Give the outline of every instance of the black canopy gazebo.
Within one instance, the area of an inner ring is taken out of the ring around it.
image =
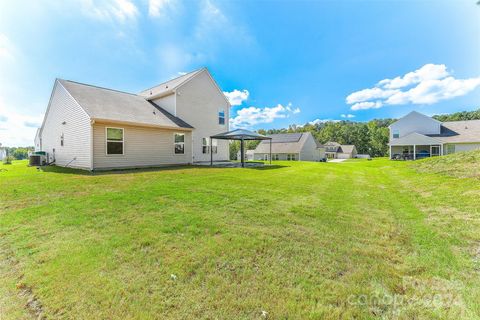
[[[210,137],[210,146],[212,146],[212,139],[227,140],[241,140],[241,164],[243,168],[245,166],[244,151],[244,140],[270,140],[270,152],[269,159],[271,165],[271,156],[272,138],[260,134],[255,132],[243,129],[238,129],[231,131],[211,136]],[[211,166],[213,166],[213,152],[211,147],[210,150]]]

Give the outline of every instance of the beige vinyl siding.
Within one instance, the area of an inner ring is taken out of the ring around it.
[[[167,111],[173,115],[176,115],[176,95],[173,93],[169,95],[164,97],[152,100],[152,102],[153,102]]]
[[[191,163],[191,132],[187,131],[163,129],[150,127],[128,126],[116,124],[100,123],[93,124],[93,131],[94,135],[93,139],[94,169],[102,169],[157,166],[187,164]],[[106,127],[124,128],[124,138],[123,155],[106,155]],[[174,133],[185,133],[185,153],[181,155],[174,153]]]
[[[202,149],[202,138],[206,138],[212,135],[228,131],[229,113],[229,105],[222,92],[220,92],[206,70],[194,77],[176,90],[176,116],[180,118],[189,124],[194,127],[192,138],[193,146],[193,162],[210,161],[210,154],[203,154]],[[218,140],[217,154],[213,155],[214,160],[229,160],[229,142],[225,140]],[[221,108],[225,113],[225,125],[218,125],[218,113]]]
[[[38,139],[41,140],[41,150],[49,153],[50,161],[55,156],[55,164],[59,166],[66,166],[87,169],[91,169],[91,126],[89,117],[58,81],[56,81],[49,106],[46,114],[42,130]],[[62,133],[64,137],[64,147],[60,143]]]
[[[451,145],[454,145],[455,147],[455,152],[459,152],[475,150],[480,149],[480,143],[455,143]],[[444,147],[444,150],[448,148]]]

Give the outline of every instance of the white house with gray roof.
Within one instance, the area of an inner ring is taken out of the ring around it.
[[[408,114],[389,126],[390,132],[390,139],[389,143],[390,155],[390,159],[410,159],[414,160],[420,158],[443,155],[463,151],[467,151],[476,149],[480,149],[480,120],[454,121],[442,122],[415,111],[413,111]]]
[[[42,125],[35,136],[35,149],[48,152],[48,161],[60,166],[66,166],[90,170],[189,164],[210,160],[210,148],[212,148],[214,160],[229,160],[228,141],[214,141],[211,147],[209,136],[228,131],[230,104],[221,90],[207,69],[203,68],[135,94],[60,79],[56,80]]]
[[[356,158],[357,156],[357,151],[355,145],[342,145],[336,142],[330,141],[325,144],[325,150],[327,159],[345,159]]]
[[[319,161],[325,158],[325,149],[313,136],[310,132],[298,133],[277,134],[267,135],[272,138],[271,145],[272,160],[306,161]],[[270,148],[270,140],[263,140],[254,151],[254,155],[253,156],[254,160],[269,160]]]

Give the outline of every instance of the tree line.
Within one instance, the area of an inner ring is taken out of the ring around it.
[[[389,131],[388,126],[398,119],[376,119],[366,122],[359,122],[347,120],[341,121],[327,121],[313,124],[309,123],[302,125],[291,125],[287,128],[277,129],[259,129],[257,132],[265,135],[283,133],[292,133],[311,132],[316,139],[322,144],[333,141],[343,144],[355,145],[359,154],[369,154],[373,157],[380,157],[388,155],[388,151]],[[474,120],[480,119],[480,109],[473,111],[464,111],[450,114],[440,115],[435,115],[432,117],[442,122],[449,121]],[[231,158],[235,159],[240,147],[240,143],[236,141],[230,144],[230,150]],[[254,150],[260,141],[249,141],[246,145],[246,150]]]

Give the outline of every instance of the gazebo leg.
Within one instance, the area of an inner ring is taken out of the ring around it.
[[[244,141],[242,137],[241,142],[241,165],[243,169],[245,167],[244,158]]]
[[[213,166],[213,157],[212,142],[212,138],[210,138],[210,158],[211,164],[209,165]]]
[[[269,148],[270,146],[269,155],[269,162],[271,166],[272,162],[272,141],[270,138],[270,143]]]

